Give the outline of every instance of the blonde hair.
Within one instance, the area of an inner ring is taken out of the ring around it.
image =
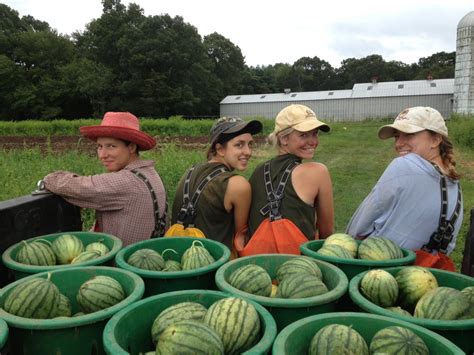
[[[277,133],[273,132],[266,138],[267,143],[274,147],[275,148],[279,148],[281,145],[280,137],[282,137],[291,134],[295,129],[291,127],[289,127]]]
[[[456,163],[454,156],[454,152],[453,145],[450,141],[446,136],[440,135],[442,140],[439,146],[440,153],[443,163],[448,171],[448,177],[455,180],[459,180],[461,176],[455,169]]]

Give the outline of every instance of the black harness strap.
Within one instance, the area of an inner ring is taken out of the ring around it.
[[[295,161],[294,161],[289,164],[285,170],[280,180],[275,192],[272,185],[270,170],[270,162],[267,161],[264,165],[264,179],[267,196],[268,203],[260,209],[260,213],[265,216],[268,214],[271,221],[278,220],[282,218],[281,214],[279,210],[280,208],[281,200],[283,199],[285,187],[293,169],[300,163]]]
[[[165,232],[166,226],[166,222],[168,206],[168,203],[165,197],[165,209],[163,214],[160,218],[159,213],[159,209],[157,197],[155,192],[151,184],[146,176],[139,172],[135,169],[131,170],[132,174],[133,173],[145,183],[149,190],[151,195],[154,209],[155,225],[154,230],[150,238],[154,238],[163,236]]]
[[[438,250],[442,253],[446,253],[450,242],[452,241],[455,228],[455,224],[460,214],[462,197],[462,191],[458,183],[458,190],[456,206],[450,220],[447,220],[447,215],[448,199],[446,178],[439,167],[435,163],[431,162],[431,163],[440,175],[441,208],[438,228],[430,237],[430,241],[421,248],[428,252],[432,252],[434,250]]]

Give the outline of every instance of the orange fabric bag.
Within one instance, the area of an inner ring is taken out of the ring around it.
[[[435,268],[449,271],[456,272],[456,268],[454,263],[450,257],[443,253],[439,252],[434,255],[426,251],[420,249],[415,251],[416,255],[415,265],[424,267]]]

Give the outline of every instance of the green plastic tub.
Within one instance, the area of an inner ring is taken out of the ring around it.
[[[232,296],[230,294],[218,291],[196,290],[180,291],[170,292],[146,298],[127,307],[112,317],[106,326],[103,335],[103,340],[106,352],[111,355],[121,355],[130,354],[137,355],[143,352],[152,351],[155,349],[151,340],[151,328],[154,320],[162,311],[168,307],[181,302],[199,302],[207,308],[215,302],[221,299]],[[268,311],[260,305],[252,301],[249,301],[256,309],[260,317],[262,328],[260,341],[253,347],[243,354],[253,355],[270,353],[273,342],[276,336],[276,325],[274,320]]]
[[[344,273],[335,266],[320,260],[315,260],[323,274],[323,281],[330,291],[322,295],[312,297],[296,299],[288,299],[264,297],[247,293],[235,288],[228,283],[228,279],[233,272],[240,267],[249,264],[255,264],[264,268],[269,274],[272,279],[275,279],[277,268],[284,262],[297,256],[288,254],[263,254],[235,259],[227,263],[220,267],[216,274],[216,283],[220,290],[242,297],[252,300],[264,306],[271,313],[275,320],[279,331],[289,324],[295,321],[310,315],[335,311],[337,302],[346,293],[348,285],[348,280]]]
[[[433,320],[406,316],[400,315],[384,309],[369,301],[359,292],[359,284],[366,272],[363,272],[354,277],[350,282],[349,289],[349,294],[352,300],[362,309],[367,312],[395,318],[419,325],[431,330],[443,336],[451,341],[458,346],[468,354],[474,353],[474,319],[458,320],[446,321],[448,320]],[[460,290],[469,286],[474,286],[474,278],[457,273],[436,269],[429,268],[436,278],[438,282],[439,286],[451,287]],[[403,267],[386,268],[385,271],[395,276]]]
[[[192,289],[205,289],[216,290],[215,277],[216,270],[230,259],[230,251],[224,244],[208,239],[203,238],[179,237],[166,237],[147,240],[127,246],[117,253],[116,258],[116,263],[118,267],[131,271],[141,276],[145,283],[145,296],[150,296],[167,292]],[[165,253],[165,259],[169,258],[177,261],[181,261],[181,257],[186,249],[188,249],[196,239],[201,242],[214,258],[216,262],[208,266],[192,270],[171,272],[145,270],[132,266],[126,262],[131,254],[137,250],[146,248],[155,250],[161,254],[166,249],[173,249],[178,253],[177,255],[171,252]]]
[[[340,324],[348,326],[360,333],[369,347],[372,338],[378,330],[391,326],[400,326],[411,330],[416,334],[421,337],[429,349],[431,355],[461,355],[465,353],[462,350],[451,342],[438,334],[422,327],[414,324],[393,318],[365,313],[347,312],[341,312],[337,313],[330,313],[315,315],[302,319],[291,324],[284,328],[277,336],[273,345],[273,355],[306,355],[312,338],[319,330],[328,325],[333,324]]]
[[[373,269],[410,265],[414,263],[416,258],[416,254],[413,251],[402,248],[404,258],[380,261],[356,259],[347,259],[322,255],[316,252],[324,245],[324,240],[314,240],[305,243],[300,246],[300,249],[303,255],[306,255],[316,259],[325,261],[337,266],[339,268],[345,273],[349,280],[361,272]],[[360,245],[360,240],[356,242]]]
[[[0,318],[0,354],[1,354],[7,342],[9,333],[9,329],[7,324],[6,321]]]
[[[16,257],[22,243],[22,241],[13,245],[6,249],[2,255],[2,259],[5,266],[12,272],[14,280],[15,280],[38,273],[55,270],[62,268],[74,268],[78,266],[113,266],[115,257],[117,253],[122,247],[122,241],[117,237],[105,233],[85,232],[79,232],[73,231],[71,232],[64,232],[45,235],[32,238],[25,240],[28,242],[39,239],[47,240],[51,242],[63,234],[72,234],[81,239],[85,246],[91,243],[101,240],[110,250],[107,254],[92,260],[85,261],[81,263],[49,266],[39,266],[23,264],[16,261]]]
[[[107,322],[114,314],[136,301],[140,300],[144,292],[144,284],[140,277],[128,271],[117,268],[102,266],[85,267],[65,268],[36,274],[14,282],[3,288],[0,293],[0,306],[2,307],[7,296],[15,286],[27,279],[39,277],[46,278],[51,274],[51,281],[57,285],[60,291],[71,300],[73,314],[80,311],[76,300],[76,294],[81,284],[94,276],[101,275],[113,277],[121,284],[127,295],[125,299],[116,305],[100,311],[84,315],[68,318],[46,319],[32,319],[20,317],[7,313],[1,307],[0,315],[9,325],[8,349],[13,355],[94,355],[105,354],[102,339],[102,334]]]

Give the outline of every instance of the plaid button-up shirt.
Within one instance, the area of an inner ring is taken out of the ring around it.
[[[161,217],[164,213],[166,204],[166,195],[164,186],[160,177],[154,167],[154,161],[148,160],[136,160],[117,172],[112,172],[89,176],[81,176],[65,171],[58,171],[47,175],[44,179],[45,185],[48,190],[62,197],[69,202],[83,208],[91,208],[96,210],[96,215],[99,231],[116,236],[122,239],[124,246],[150,238],[155,227],[154,209],[150,191],[144,181],[132,173],[131,169],[136,169],[148,178],[157,197]]]

